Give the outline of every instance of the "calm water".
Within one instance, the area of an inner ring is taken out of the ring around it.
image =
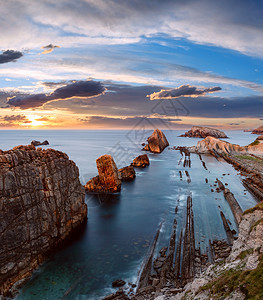
[[[134,182],[128,183],[123,183],[121,194],[108,196],[105,203],[101,197],[87,195],[86,200],[88,204],[88,223],[84,233],[71,245],[59,252],[36,271],[29,282],[25,285],[17,299],[99,299],[112,291],[111,284],[113,280],[118,279],[135,282],[142,263],[156,232],[159,222],[164,221],[158,245],[158,249],[167,245],[171,230],[175,206],[179,205],[177,217],[179,231],[185,220],[186,197],[192,192],[195,224],[196,242],[204,252],[208,244],[209,239],[226,238],[220,215],[219,205],[232,224],[232,228],[236,228],[232,214],[228,204],[221,193],[210,192],[217,177],[228,185],[244,210],[256,204],[255,199],[246,191],[241,182],[237,171],[233,167],[222,161],[209,156],[202,156],[208,170],[203,168],[198,155],[191,154],[192,167],[187,169],[191,177],[191,183],[187,182],[183,166],[179,162],[181,158],[180,152],[166,149],[162,154],[149,154],[150,164],[149,168],[137,170],[137,176]],[[33,139],[40,140],[49,140],[50,147],[67,153],[71,159],[75,161],[80,170],[80,178],[83,183],[97,174],[95,159],[102,155],[108,153],[112,154],[118,166],[122,167],[129,164],[133,158],[142,153],[138,146],[151,132],[105,131],[0,131],[0,149],[7,150],[19,144],[29,144]],[[165,133],[171,145],[195,145],[199,139],[179,138],[180,131],[166,131]],[[231,137],[230,142],[246,145],[255,140],[255,136],[248,133],[233,131],[226,133]],[[183,171],[183,180],[179,176],[179,170]],[[205,178],[209,179],[209,184],[205,184]]]

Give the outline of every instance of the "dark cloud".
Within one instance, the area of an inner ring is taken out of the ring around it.
[[[41,82],[40,84],[45,87],[53,89],[63,86],[64,86],[70,83],[72,83],[75,81],[61,81],[57,82]]]
[[[60,46],[51,44],[50,44],[46,46],[41,47],[43,48],[41,49],[46,49],[40,54],[46,54],[50,53],[56,48],[60,48]]]
[[[170,128],[175,126],[177,127],[180,123],[181,119],[175,118],[152,117],[127,117],[123,118],[99,116],[90,116],[79,120],[83,123],[88,125],[92,125],[103,128],[133,128],[137,129],[146,128]]]
[[[42,94],[21,95],[13,97],[8,100],[8,104],[12,106],[19,107],[25,109],[37,107],[41,106],[45,103],[56,100],[60,99],[79,98],[87,98],[97,96],[105,92],[105,88],[100,82],[89,80],[91,81],[76,81],[65,86],[58,88],[48,95],[42,93]]]
[[[159,86],[137,86],[110,84],[105,86],[108,88],[106,93],[95,98],[89,99],[77,99],[52,102],[45,105],[45,109],[65,109],[75,113],[83,114],[87,113],[93,115],[124,116],[150,116],[156,114],[169,116],[179,118],[187,116],[197,117],[212,118],[262,118],[263,96],[234,97],[228,98],[218,97],[200,96],[197,102],[195,98],[189,98],[185,97],[183,101],[179,99],[167,99],[155,101],[150,101],[145,96],[166,88]]]
[[[187,85],[183,85],[177,88],[162,90],[146,96],[150,98],[150,100],[169,99],[175,99],[181,97],[197,97],[206,95],[208,93],[212,93],[218,91],[222,90],[221,89],[220,87],[214,87],[210,88],[200,89],[198,87]]]
[[[2,64],[10,62],[15,61],[23,56],[23,53],[19,51],[11,50],[5,50],[7,51],[3,51],[1,55],[0,53],[0,64]]]
[[[10,127],[17,126],[19,124],[30,124],[31,122],[25,115],[21,115],[20,114],[16,115],[8,115],[1,117],[0,115],[0,127]]]

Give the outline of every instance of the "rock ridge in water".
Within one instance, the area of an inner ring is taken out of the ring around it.
[[[100,193],[111,192],[109,193],[119,192],[121,189],[121,176],[115,163],[111,155],[104,155],[100,157],[99,157],[96,161],[98,172],[98,176],[95,177],[86,183],[85,188],[88,192],[102,192]]]
[[[12,296],[9,290],[15,283],[24,279],[32,274],[33,270],[37,268],[62,242],[71,237],[73,232],[85,224],[87,217],[87,206],[85,202],[85,191],[79,180],[79,171],[74,162],[70,160],[65,153],[51,149],[44,150],[40,148],[36,149],[33,145],[16,147],[8,151],[0,151],[0,266],[0,294]]]
[[[205,127],[197,126],[193,126],[189,131],[182,135],[179,136],[182,137],[186,137],[201,138],[205,138],[209,136],[217,138],[228,138],[226,134],[224,132],[214,128]]]
[[[161,153],[169,144],[166,138],[166,137],[162,131],[158,129],[157,128],[147,140],[148,142],[143,149],[143,150],[148,151],[155,153]]]
[[[252,131],[252,134],[263,134],[263,126],[261,126],[257,128]]]

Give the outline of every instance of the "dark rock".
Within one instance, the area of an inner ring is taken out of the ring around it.
[[[43,142],[38,141],[34,140],[30,143],[35,146],[45,145],[49,145],[49,142],[46,140]]]
[[[252,131],[252,134],[261,134],[262,136],[263,132],[263,126],[261,126],[257,128]]]
[[[93,178],[85,184],[85,189],[90,192],[119,192],[121,189],[121,181],[119,172],[115,163],[111,155],[103,155],[96,160],[99,175]]]
[[[73,233],[78,230],[85,224],[87,217],[87,207],[85,203],[85,191],[79,180],[79,171],[74,162],[70,160],[65,153],[51,149],[44,150],[30,146],[19,146],[9,151],[1,151],[0,156],[0,208],[0,258],[0,272],[1,276],[0,285],[0,294],[7,295],[11,289],[14,293],[18,282],[27,277],[64,242],[68,239],[73,237]]]
[[[141,155],[137,157],[134,159],[132,164],[131,165],[135,167],[137,167],[144,168],[150,164],[149,159],[147,155],[148,154],[143,154],[145,155]]]
[[[123,280],[119,279],[112,282],[112,287],[121,287],[125,285],[127,283]]]
[[[136,176],[136,174],[133,166],[129,166],[119,169],[119,171],[121,178],[122,181],[132,181]]]

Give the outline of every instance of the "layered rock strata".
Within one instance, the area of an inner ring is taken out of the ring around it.
[[[100,193],[111,192],[109,193],[119,192],[121,189],[121,176],[115,163],[111,155],[104,155],[100,157],[96,160],[96,161],[98,172],[99,175],[93,178],[89,181],[86,183],[85,188],[88,192],[102,192]]]
[[[0,294],[9,296],[13,296],[10,292],[11,287],[17,282],[26,278],[59,246],[84,224],[87,218],[87,206],[85,202],[85,191],[79,180],[79,171],[74,162],[70,160],[66,154],[52,149],[43,150],[40,148],[36,149],[32,144],[28,146],[19,146],[9,151],[0,151],[0,266]]]
[[[148,142],[143,149],[143,150],[148,151],[155,153],[161,153],[169,144],[164,134],[161,130],[157,129],[156,129],[150,137],[148,137],[147,142]]]
[[[189,131],[179,137],[186,137],[201,138],[205,138],[209,136],[217,138],[227,138],[227,136],[224,132],[214,128],[205,127],[197,126],[193,126]]]

